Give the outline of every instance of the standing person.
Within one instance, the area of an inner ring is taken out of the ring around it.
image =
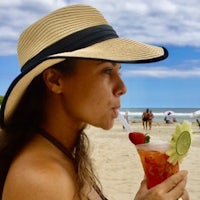
[[[107,130],[112,127],[120,106],[120,97],[126,93],[126,88],[119,74],[122,62],[130,63],[159,61],[166,57],[166,51],[159,47],[150,46],[133,41],[119,38],[114,30],[107,22],[99,11],[92,7],[84,5],[74,5],[57,10],[36,22],[25,30],[20,37],[18,45],[18,55],[21,67],[21,72],[12,83],[8,89],[1,107],[0,124],[2,131],[0,141],[0,185],[2,200],[83,200],[87,199],[94,200],[105,200],[98,180],[95,175],[88,152],[88,139],[84,131],[88,124]],[[144,179],[134,200],[143,200],[147,199],[162,200],[167,199],[175,200],[181,197],[185,200],[189,199],[185,189],[187,172],[182,170],[151,190],[147,189],[146,183]]]
[[[149,130],[151,130],[152,124],[152,123],[154,116],[152,110],[150,110],[149,113],[149,119],[148,117],[149,125]]]
[[[127,122],[128,124],[129,122],[129,120],[128,111],[126,111],[124,116]]]
[[[129,122],[129,120],[128,111],[126,111],[124,117],[124,118],[127,122],[128,124]],[[124,125],[123,128],[124,129],[125,129]]]
[[[142,117],[143,128],[147,130],[148,128],[149,114],[149,109],[148,108],[143,112]]]

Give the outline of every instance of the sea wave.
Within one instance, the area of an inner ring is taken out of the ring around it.
[[[164,121],[164,117],[168,114],[166,113],[171,113],[167,116],[173,120],[173,118],[180,122],[184,120],[192,121],[190,122],[196,121],[197,118],[200,118],[200,110],[193,108],[192,109],[188,108],[185,109],[181,108],[168,109],[166,108],[153,108],[155,109],[151,109],[153,113],[154,117],[153,121]],[[128,108],[124,109],[120,109],[120,113],[123,115],[125,115],[126,111],[128,114],[129,120],[137,121],[141,121],[142,115],[145,109],[143,108]]]

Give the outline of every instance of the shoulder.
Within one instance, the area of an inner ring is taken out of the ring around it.
[[[3,197],[2,199],[7,199],[11,200],[18,199],[23,200],[27,199],[32,200],[40,199],[57,200],[57,199],[62,200],[66,200],[66,196],[70,200],[75,199],[76,190],[75,177],[73,170],[71,165],[66,163],[63,166],[63,163],[53,159],[45,158],[39,155],[36,157],[30,154],[29,157],[26,155],[19,158],[14,161],[8,173],[4,188]]]

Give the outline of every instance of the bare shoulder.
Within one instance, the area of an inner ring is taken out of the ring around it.
[[[47,200],[77,200],[76,194],[75,177],[72,164],[69,162],[64,162],[57,160],[53,157],[49,158],[48,156],[40,154],[36,153],[37,154],[28,153],[17,158],[12,164],[7,177],[4,188],[3,196],[2,200],[11,200],[18,199],[23,200],[27,199],[32,200],[40,200],[38,199]]]

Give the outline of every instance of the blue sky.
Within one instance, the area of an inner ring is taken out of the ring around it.
[[[166,47],[169,51],[169,55],[168,59],[157,63],[147,64],[134,64],[122,65],[122,77],[127,86],[128,90],[127,94],[122,97],[122,107],[167,107],[200,108],[200,92],[198,92],[200,85],[200,41],[199,37],[200,33],[200,14],[198,6],[199,0],[162,0],[158,2],[157,0],[117,0],[108,0],[86,0],[88,1],[80,0],[42,0],[31,0],[27,1],[21,0],[14,0],[6,1],[4,0],[0,2],[0,53],[0,95],[4,95],[10,83],[20,72],[20,68],[18,64],[16,51],[17,41],[20,34],[26,27],[36,20],[50,12],[65,5],[80,3],[92,5],[99,9],[118,33],[121,37],[128,38],[147,43]]]

